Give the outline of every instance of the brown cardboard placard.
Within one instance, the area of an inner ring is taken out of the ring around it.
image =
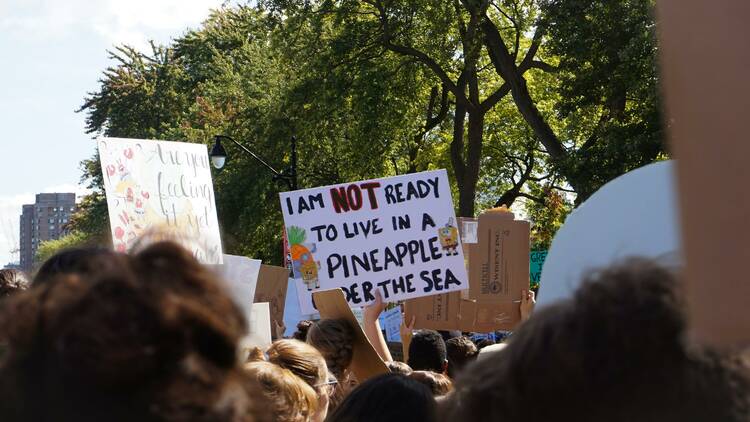
[[[414,328],[421,329],[446,330],[454,330],[458,328],[460,317],[460,310],[461,292],[452,292],[437,295],[405,300],[404,305],[405,321],[411,321],[414,317]]]
[[[528,289],[529,281],[530,224],[526,221],[515,220],[514,214],[502,207],[484,212],[479,216],[478,243],[471,248],[469,262],[470,298],[475,300],[479,303],[510,303],[521,299],[521,290]]]
[[[286,298],[289,274],[289,270],[285,268],[267,265],[261,265],[255,292],[254,303],[269,302],[271,321],[272,334],[275,329],[274,323],[282,325]]]
[[[746,185],[750,172],[746,159],[750,154],[750,144],[747,140],[747,123],[750,106],[750,85],[747,80],[747,70],[750,66],[750,51],[747,47],[747,40],[750,36],[750,2],[741,0],[659,0],[657,4],[660,38],[661,68],[666,96],[666,118],[672,152],[676,159],[683,246],[689,328],[692,338],[701,343],[724,348],[746,347],[750,342],[750,313],[747,308],[750,287],[745,270],[736,264],[750,261],[750,249],[747,245],[750,199]]]
[[[370,342],[359,324],[347,302],[342,289],[334,289],[332,290],[313,292],[313,299],[322,319],[347,319],[354,330],[355,336],[353,348],[353,356],[351,365],[351,369],[359,382],[362,383],[368,378],[389,372],[388,368]]]

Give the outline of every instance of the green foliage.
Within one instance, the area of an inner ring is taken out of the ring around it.
[[[91,240],[85,233],[74,231],[58,239],[54,240],[45,241],[40,244],[34,258],[35,268],[54,255],[64,250],[85,245],[91,243]]]
[[[198,28],[176,38],[167,46],[152,45],[147,53],[122,45],[109,54],[115,63],[104,72],[98,90],[89,94],[80,110],[86,113],[87,132],[98,135],[173,140],[210,144],[214,135],[224,134],[241,141],[279,171],[290,166],[290,137],[298,138],[300,188],[448,167],[455,199],[471,202],[461,210],[482,209],[521,200],[534,224],[534,243],[545,247],[577,197],[581,201],[605,182],[632,168],[664,157],[659,110],[651,0],[604,1],[600,0],[508,0],[484,2],[449,2],[441,0],[306,1],[264,0],[259,7],[237,6],[218,9]],[[213,177],[225,249],[230,253],[249,255],[277,264],[282,263],[281,236],[283,228],[277,193],[282,188],[260,164],[228,143],[226,167]],[[490,32],[483,22],[493,24],[517,69],[528,55],[534,62],[521,72],[528,98],[565,156],[553,157],[540,135],[540,122],[519,111],[524,99],[516,92],[498,97],[479,112],[466,110],[461,98],[477,106],[509,83],[495,64],[486,41]],[[90,238],[107,240],[109,232],[98,157],[83,162],[84,179],[95,192],[84,200],[70,227]],[[477,117],[481,130],[472,134],[465,115]],[[451,90],[448,81],[463,88]]]

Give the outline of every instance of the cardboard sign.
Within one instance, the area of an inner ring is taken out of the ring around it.
[[[259,273],[261,265],[261,261],[252,259],[242,256],[224,255],[223,260],[223,264],[219,266],[219,270],[224,280],[227,282],[230,292],[240,306],[247,310],[247,314],[254,300]]]
[[[344,292],[340,289],[325,291],[319,291],[314,293],[314,300],[318,307],[322,319],[344,319],[348,321],[353,329],[355,334],[353,349],[353,356],[351,365],[351,369],[359,382],[361,383],[371,377],[390,372],[388,368],[370,342],[355,317],[345,298]]]
[[[414,328],[422,329],[445,330],[453,330],[458,329],[460,320],[461,292],[453,292],[439,295],[406,300],[404,303],[404,318],[410,322],[414,318]]]
[[[343,288],[350,306],[363,306],[375,300],[375,290],[380,290],[385,301],[392,301],[462,290],[469,287],[446,170],[434,171],[291,192],[280,194],[294,275],[303,313],[314,313],[312,302],[302,297],[309,297],[313,291]]]
[[[201,144],[114,138],[101,138],[97,142],[103,176],[113,242],[115,249],[122,252],[127,251],[144,231],[156,227],[184,235],[184,246],[191,249],[198,260],[206,264],[222,264],[222,247],[219,230],[209,161],[206,146]]]
[[[679,265],[681,260],[680,241],[672,161],[666,161],[648,165],[625,174],[607,183],[571,213],[554,237],[545,262],[537,299],[537,308],[571,296],[587,272],[610,265],[625,258],[638,256],[655,259],[668,266]],[[632,201],[633,197],[639,197],[638,201]]]
[[[747,246],[750,197],[747,193],[747,182],[750,178],[750,168],[747,164],[750,147],[747,138],[748,111],[750,107],[750,86],[747,81],[750,58],[747,41],[750,36],[750,2],[739,0],[692,1],[663,0],[657,2],[660,42],[661,64],[667,108],[665,119],[677,165],[681,225],[684,235],[686,291],[689,323],[693,338],[700,342],[719,347],[746,347],[750,342],[750,313],[746,302],[750,292],[746,269],[738,264],[750,261],[750,250]],[[696,61],[696,52],[700,52],[700,59]]]
[[[401,342],[400,332],[400,328],[402,320],[401,309],[399,305],[382,313],[379,318],[381,327],[385,332],[385,337],[388,342]]]
[[[514,214],[503,208],[499,208],[486,211],[479,216],[478,239],[477,244],[472,246],[469,258],[469,270],[470,284],[469,297],[480,303],[511,303],[515,300],[520,300],[522,290],[528,289],[529,281],[530,224],[526,221],[514,220]]]
[[[261,265],[259,271],[258,281],[254,297],[254,303],[261,303],[266,302],[269,303],[271,324],[273,328],[274,321],[280,325],[284,322],[284,317],[288,280],[288,270],[281,267],[266,265]],[[286,325],[288,329],[290,325]]]
[[[541,280],[542,269],[545,260],[547,256],[547,250],[538,250],[534,251],[531,251],[529,258],[530,262],[530,288],[538,287]]]
[[[249,329],[249,333],[241,342],[243,349],[249,349],[255,347],[265,350],[272,344],[270,310],[268,303],[253,303],[251,306],[251,313],[248,320]]]

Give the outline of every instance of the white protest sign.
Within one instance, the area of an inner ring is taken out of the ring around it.
[[[235,300],[243,309],[249,318],[251,306],[254,300],[258,277],[261,265],[261,261],[242,256],[224,255],[223,260],[223,264],[219,266],[221,274],[224,279],[228,284],[231,293]]]
[[[222,248],[216,211],[209,159],[205,145],[188,143],[114,138],[100,138],[98,144],[114,246],[117,251],[127,251],[142,233],[151,228],[158,227],[185,235],[185,246],[192,250],[197,259],[206,264],[220,264],[222,260]]]
[[[446,170],[433,171],[283,193],[280,195],[294,275],[303,313],[314,313],[310,296],[313,291],[343,288],[349,306],[362,306],[375,300],[375,290],[380,290],[385,301],[393,301],[461,290],[469,287]]]
[[[555,236],[544,263],[537,303],[541,306],[571,297],[588,271],[607,266],[629,257],[639,257],[652,258],[669,267],[679,265],[681,261],[680,235],[674,176],[674,166],[671,160],[648,165],[625,174],[607,183],[570,214]]]
[[[272,343],[270,311],[269,303],[264,302],[262,303],[253,303],[251,306],[251,313],[248,319],[249,333],[241,342],[243,348],[248,349],[254,347],[258,347],[265,351]]]
[[[400,329],[402,318],[401,306],[397,306],[382,313],[379,318],[380,319],[381,327],[385,332],[386,340],[390,342],[401,342]]]

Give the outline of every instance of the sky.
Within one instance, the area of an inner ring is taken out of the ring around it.
[[[2,160],[0,167],[0,266],[18,259],[10,252],[17,247],[21,204],[33,203],[35,192],[75,192],[81,195],[87,191],[79,183],[81,175],[79,163],[94,154],[95,144],[91,135],[84,132],[85,114],[75,112],[81,105],[87,93],[96,90],[101,73],[110,63],[106,53],[116,45],[126,44],[145,50],[150,39],[163,44],[200,24],[212,9],[220,7],[226,0],[0,0],[0,133],[0,148]]]

